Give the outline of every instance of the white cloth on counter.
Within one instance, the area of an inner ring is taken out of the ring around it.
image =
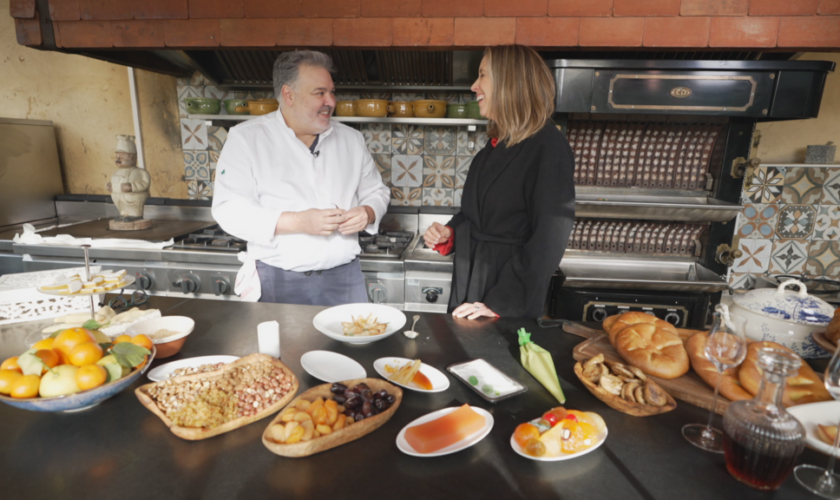
[[[253,302],[257,302],[261,296],[261,285],[256,267],[256,261],[248,256],[247,252],[239,252],[237,256],[240,262],[243,262],[243,266],[239,270],[236,277],[234,287],[234,293],[238,295],[242,301]]]
[[[25,244],[67,246],[74,246],[89,245],[93,248],[120,248],[143,249],[155,249],[159,250],[174,244],[174,238],[164,242],[156,241],[150,241],[130,239],[102,238],[103,239],[83,238],[76,238],[70,235],[59,235],[52,237],[44,237],[36,233],[35,227],[28,223],[23,225],[23,234],[14,234],[13,243]]]
[[[328,236],[301,234],[275,235],[276,222],[284,211],[297,212],[313,208],[324,209],[341,208],[345,210],[364,205],[370,206],[375,213],[375,221],[365,229],[370,233],[375,233],[390,201],[390,195],[368,151],[361,133],[341,123],[333,122],[329,129],[320,135],[313,154],[286,124],[280,111],[250,120],[231,128],[217,165],[212,210],[213,217],[225,231],[248,242],[249,258],[286,270],[300,272],[329,269],[351,262],[361,251],[356,234],[344,236],[337,231]]]

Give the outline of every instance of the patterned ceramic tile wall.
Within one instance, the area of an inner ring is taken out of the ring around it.
[[[391,204],[403,206],[460,206],[464,182],[473,157],[486,143],[485,127],[477,127],[477,131],[469,131],[467,127],[456,126],[393,125],[376,123],[372,124],[350,124],[363,134],[365,141],[384,182],[391,190]],[[199,73],[188,79],[178,79],[177,84],[180,112],[182,144],[184,152],[184,179],[191,199],[212,199],[216,163],[227,136],[227,130],[218,126],[207,126],[206,121],[190,119],[183,101],[189,97],[211,97],[223,99],[273,98],[273,92],[228,92],[210,85]],[[451,103],[466,103],[474,97],[472,93],[360,93],[340,92],[337,96],[338,100],[353,100],[361,98],[375,98],[410,101],[424,98],[444,100]],[[222,105],[222,115],[228,114]]]
[[[774,276],[783,274],[814,278],[840,279],[840,166],[761,166],[749,185],[745,186],[743,197],[744,209],[741,213],[736,234],[739,239],[739,247],[743,254],[732,266],[730,284],[736,288],[748,286],[752,276]]]

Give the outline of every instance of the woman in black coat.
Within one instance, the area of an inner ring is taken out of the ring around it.
[[[574,157],[565,137],[550,120],[554,105],[554,79],[537,52],[527,47],[514,45],[488,48],[481,63],[478,78],[471,88],[476,95],[483,116],[489,117],[488,135],[491,139],[473,160],[465,183],[460,211],[445,225],[434,223],[424,234],[426,243],[445,254],[455,248],[455,262],[449,308],[455,317],[541,317],[551,277],[562,259],[574,222]]]

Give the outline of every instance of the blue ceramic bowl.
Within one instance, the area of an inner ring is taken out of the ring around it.
[[[43,412],[68,412],[84,410],[97,405],[103,401],[117,394],[128,387],[148,369],[157,353],[153,347],[150,357],[145,365],[140,369],[135,369],[126,376],[114,382],[106,384],[96,388],[69,395],[45,398],[18,399],[0,395],[0,401],[9,405],[25,410]]]

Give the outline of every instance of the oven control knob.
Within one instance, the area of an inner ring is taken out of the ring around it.
[[[219,276],[213,279],[213,291],[216,296],[223,295],[230,290],[230,282],[227,278]]]
[[[173,282],[173,286],[180,287],[184,294],[195,293],[200,289],[201,283],[200,279],[196,276],[192,275],[185,275],[180,277],[177,281]]]
[[[672,324],[673,325],[678,325],[680,321],[680,316],[675,312],[670,312],[665,316],[664,320]]]
[[[154,286],[155,282],[153,277],[151,274],[144,272],[136,272],[136,282],[138,289],[143,290],[150,290]]]
[[[593,310],[592,314],[592,318],[594,321],[601,322],[607,317],[607,313],[606,309],[602,308],[597,308]]]
[[[427,302],[434,303],[438,300],[438,298],[443,292],[442,288],[434,287],[424,287],[421,291],[425,294],[425,298]]]
[[[368,294],[371,302],[375,304],[382,304],[386,303],[387,295],[387,289],[380,283],[369,283],[368,286]]]

